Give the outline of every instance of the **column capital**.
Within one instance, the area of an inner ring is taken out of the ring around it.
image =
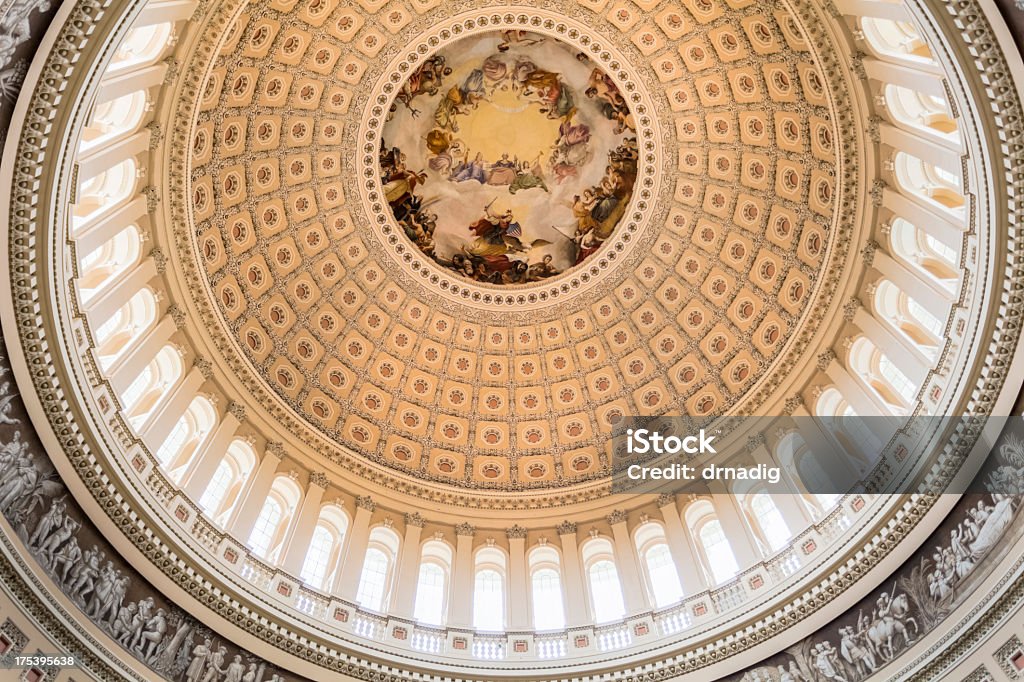
[[[837,359],[837,355],[833,349],[831,347],[817,356],[817,368],[821,371],[825,372],[831,362]]]
[[[805,406],[803,398],[799,394],[788,397],[784,404],[784,412],[789,415],[791,415],[798,409]]]
[[[363,509],[372,512],[376,510],[376,503],[369,495],[363,495],[361,496],[357,496],[355,504],[358,509]]]
[[[266,453],[275,457],[280,460],[283,460],[285,453],[283,444],[278,441],[267,442],[265,449]]]
[[[614,525],[626,522],[627,518],[626,512],[622,510],[616,509],[606,516],[606,520],[610,525]]]
[[[405,513],[405,522],[407,526],[422,528],[425,526],[426,521],[422,515],[419,512]]]
[[[506,529],[506,537],[509,539],[525,539],[527,536],[527,529],[519,524],[516,524],[511,527]]]
[[[208,360],[204,358],[195,358],[193,365],[202,375],[206,380],[212,379],[214,375],[212,363]]]
[[[560,536],[567,535],[575,535],[577,531],[577,524],[574,522],[566,520],[559,523],[556,527],[557,532]]]
[[[464,536],[473,537],[475,534],[475,527],[467,522],[463,522],[456,525],[455,530],[457,536]]]
[[[236,401],[232,401],[227,404],[226,412],[234,417],[240,422],[245,421],[246,411],[244,405]]]
[[[314,471],[309,474],[308,481],[310,485],[314,485],[322,489],[326,490],[329,484],[328,478],[325,472],[321,471]]]
[[[675,499],[675,495],[670,493],[662,493],[658,496],[657,503],[658,508],[664,508],[670,506],[675,506],[676,501]]]

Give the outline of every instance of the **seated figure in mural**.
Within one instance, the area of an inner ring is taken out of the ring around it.
[[[451,179],[455,182],[463,182],[475,180],[482,184],[487,181],[487,173],[482,153],[478,152],[471,161],[466,161],[455,167],[452,172]]]
[[[511,185],[516,179],[518,167],[518,159],[510,159],[508,153],[503,153],[500,160],[494,162],[491,166],[487,176],[487,184],[492,185]]]

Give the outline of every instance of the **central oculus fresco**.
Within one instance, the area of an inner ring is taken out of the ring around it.
[[[584,54],[551,37],[523,31],[491,31],[457,41],[426,60],[402,86],[393,105],[381,139],[380,162],[381,181],[395,220],[418,249],[449,270],[476,281],[504,285],[540,281],[584,262],[612,235],[627,210],[636,181],[638,153],[633,118],[625,99],[613,81]]]

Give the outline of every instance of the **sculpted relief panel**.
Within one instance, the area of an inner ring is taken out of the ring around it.
[[[290,682],[304,679],[276,668],[220,636],[167,599],[132,569],[79,508],[51,464],[10,381],[0,382],[0,511],[24,548],[58,589],[74,602],[83,616],[123,647],[125,653],[137,659],[162,678],[184,682]],[[6,356],[0,359],[0,378],[11,375]]]
[[[1021,535],[1019,518],[1024,482],[1024,441],[1016,433],[1007,432],[970,489],[991,491],[965,494],[945,520],[885,583],[819,632],[757,665],[727,678],[728,682],[861,682],[882,671],[891,662],[943,622],[958,607],[982,596],[974,591],[995,564],[1007,555]],[[887,676],[897,671],[885,670]]]

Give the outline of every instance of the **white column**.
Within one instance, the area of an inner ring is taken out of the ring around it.
[[[927,94],[946,99],[946,91],[942,84],[943,75],[940,68],[936,65],[918,64],[913,67],[887,62],[871,57],[865,57],[862,62],[866,73],[869,79],[901,86]]]
[[[706,590],[708,586],[699,568],[698,555],[692,543],[689,533],[683,525],[673,494],[663,493],[658,500],[658,505],[664,521],[666,539],[684,594],[690,596]]]
[[[167,70],[167,64],[158,63],[154,65],[109,76],[104,78],[97,93],[96,104],[102,104],[141,90],[145,90],[162,84]]]
[[[769,493],[772,500],[782,516],[790,533],[791,537],[803,532],[813,520],[800,500],[795,487],[790,483],[785,483],[793,492],[782,492],[783,486],[776,486],[775,490]],[[763,443],[759,443],[750,453],[755,462],[770,468],[778,467],[782,477],[788,479],[788,475]]]
[[[171,390],[163,405],[159,407],[155,414],[140,435],[153,451],[162,445],[198,394],[200,388],[205,381],[205,377],[197,367],[193,366],[185,376]]]
[[[95,328],[102,324],[115,313],[158,274],[154,259],[150,256],[113,284],[99,292],[84,305],[91,326]]]
[[[830,466],[826,468],[826,472],[836,485],[838,493],[843,481],[848,482],[850,489],[868,469],[871,463],[877,459],[879,453],[855,452],[849,452],[820,421],[820,417],[812,416],[804,406],[799,406],[792,413],[800,434],[804,441],[815,455],[825,456],[821,451],[842,455],[838,460],[838,471],[833,473]],[[893,431],[878,434],[881,441],[887,441],[893,435]],[[875,426],[885,423],[880,418],[876,417],[866,423]],[[801,484],[806,491],[806,487],[801,479]],[[857,459],[856,465],[850,458]],[[799,477],[799,469],[795,473]]]
[[[456,627],[472,627],[472,601],[474,584],[473,565],[473,540],[475,532],[474,527],[467,523],[463,523],[456,526],[456,544],[455,561],[451,591],[449,618],[449,625]]]
[[[826,367],[825,372],[835,385],[841,394],[853,408],[858,415],[864,417],[890,416],[889,408],[872,392],[867,391],[837,360],[832,359]]]
[[[910,17],[903,3],[877,0],[835,0],[835,4],[838,10],[843,14],[859,17],[868,17],[888,19],[894,21],[910,22]]]
[[[118,165],[122,162],[137,155],[148,151],[150,133],[147,129],[111,144],[102,146],[95,151],[79,157],[78,170],[79,186],[103,172]]]
[[[413,619],[415,611],[415,603],[421,554],[421,538],[425,520],[418,512],[405,514],[405,536],[403,542],[400,562],[398,568],[395,595],[392,612],[401,618]]]
[[[228,403],[227,409],[211,435],[192,459],[181,478],[181,484],[184,494],[192,500],[198,501],[211,481],[231,442],[235,437],[244,415],[244,409],[239,403]]]
[[[910,379],[919,387],[923,385],[929,370],[927,357],[920,351],[920,347],[912,343],[901,334],[897,334],[888,326],[879,321],[874,315],[868,312],[865,308],[861,307],[856,310],[853,321],[870,340]]]
[[[319,518],[324,493],[328,485],[327,476],[322,472],[318,471],[310,474],[307,487],[298,511],[284,541],[283,559],[281,564],[284,571],[294,576],[299,576],[308,551],[312,536]]]
[[[138,194],[135,198],[112,211],[101,215],[80,229],[74,236],[76,255],[79,260],[96,249],[104,245],[131,224],[137,223],[147,216],[146,197]]]
[[[612,530],[615,547],[617,569],[622,586],[624,599],[627,613],[631,615],[651,608],[650,600],[644,587],[634,543],[627,528],[626,513],[615,509],[607,518]]]
[[[934,280],[928,279],[910,269],[884,252],[876,252],[874,257],[873,264],[874,269],[935,316],[941,320],[947,319],[952,303],[951,292],[937,284]]]
[[[960,151],[947,145],[932,141],[920,135],[916,135],[888,123],[879,124],[879,129],[882,143],[921,159],[926,162],[952,173],[959,175],[960,171]]]
[[[517,524],[506,530],[506,534],[509,544],[510,561],[509,580],[509,625],[511,630],[520,631],[530,629],[529,609],[530,601],[528,589],[528,579],[525,547],[527,532],[525,528]]]
[[[566,521],[559,524],[557,528],[562,547],[562,555],[561,560],[563,592],[565,596],[565,608],[566,622],[569,627],[574,627],[587,624],[591,621],[587,609],[584,578],[578,547],[576,532],[577,528],[576,523]]]
[[[230,530],[232,535],[243,543],[247,542],[260,512],[271,489],[281,458],[275,450],[268,447],[265,451],[255,473],[250,479],[246,488],[241,495],[240,502],[235,507],[227,526]]]
[[[192,0],[170,0],[166,2],[158,2],[147,4],[133,24],[136,27],[183,20],[188,19],[193,13],[197,3]]]
[[[370,530],[369,526],[372,515],[376,508],[376,503],[368,496],[361,496],[356,499],[356,510],[351,529],[348,534],[344,555],[332,591],[346,601],[355,602],[368,544]]]
[[[728,492],[723,482],[718,480],[709,481],[708,487],[712,494],[712,503],[717,517],[720,522],[741,571],[761,561],[762,557],[750,528],[743,518],[735,503],[735,496]]]
[[[108,381],[116,394],[121,395],[141,373],[167,343],[176,330],[176,326],[171,318],[165,315],[153,328],[148,331],[131,347],[127,349],[112,367],[108,371]]]

